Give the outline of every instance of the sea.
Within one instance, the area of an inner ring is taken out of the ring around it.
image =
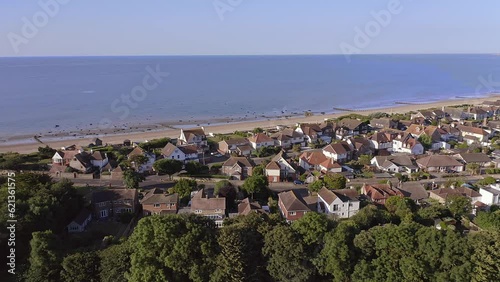
[[[241,56],[146,56],[124,57],[30,57],[0,58],[0,140],[19,135],[89,129],[110,126],[127,127],[137,124],[188,121],[199,124],[222,119],[253,119],[302,114],[306,111],[317,113],[334,113],[338,109],[371,109],[391,106],[399,102],[417,103],[468,97],[479,97],[500,90],[500,55],[459,54],[455,55],[361,55],[351,56],[349,63],[343,55]]]

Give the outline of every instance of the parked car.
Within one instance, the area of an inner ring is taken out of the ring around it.
[[[302,181],[298,180],[294,180],[294,184],[297,185],[302,185],[305,183]]]

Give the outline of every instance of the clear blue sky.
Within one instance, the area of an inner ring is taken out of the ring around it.
[[[355,27],[364,28],[367,23],[373,19],[371,12],[387,9],[388,0],[242,0],[240,5],[224,15],[224,21],[220,19],[211,0],[150,0],[146,1],[118,0],[71,0],[60,7],[60,11],[26,43],[18,45],[19,52],[15,53],[8,36],[13,33],[22,36],[23,16],[31,20],[37,11],[42,11],[37,1],[47,2],[51,0],[31,1],[0,1],[0,8],[0,56],[56,56],[79,55],[171,55],[216,54],[228,55],[245,54],[341,54],[340,43],[354,44]],[[366,47],[359,49],[362,54],[385,53],[500,53],[500,15],[500,0],[471,1],[459,0],[401,0],[402,12],[393,16],[389,25],[381,30]],[[231,0],[218,0],[224,4]]]

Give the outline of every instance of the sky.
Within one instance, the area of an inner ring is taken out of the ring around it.
[[[233,55],[294,54],[413,54],[439,53],[500,53],[500,16],[500,0],[473,1],[469,0],[264,0],[151,0],[147,1],[117,0],[37,0],[31,1],[0,1],[0,56],[96,56],[119,55]],[[48,3],[49,9],[43,7],[43,3]]]

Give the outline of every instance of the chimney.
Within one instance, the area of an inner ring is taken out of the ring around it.
[[[483,121],[483,126],[487,126],[487,117],[485,117]]]

